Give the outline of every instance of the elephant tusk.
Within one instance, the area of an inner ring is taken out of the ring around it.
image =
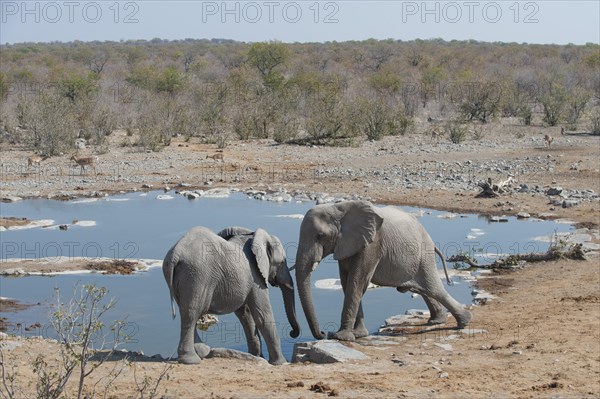
[[[312,271],[314,271],[317,267],[319,264],[319,262],[317,261],[313,263],[312,267]]]

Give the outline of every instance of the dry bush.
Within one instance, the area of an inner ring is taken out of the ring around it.
[[[50,93],[41,93],[29,101],[19,103],[17,109],[19,121],[19,125],[25,130],[25,140],[33,149],[42,154],[49,156],[55,156],[73,149],[78,133],[78,129],[77,122],[72,111],[72,104],[66,98]]]

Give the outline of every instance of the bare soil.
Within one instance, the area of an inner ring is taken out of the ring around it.
[[[499,297],[473,309],[474,318],[470,329],[486,329],[486,333],[449,338],[454,330],[440,329],[421,333],[411,330],[380,347],[358,342],[347,344],[370,356],[367,361],[321,365],[304,363],[279,366],[219,358],[207,359],[195,367],[171,363],[168,380],[161,381],[158,392],[168,398],[318,398],[334,395],[341,397],[371,398],[477,398],[600,397],[600,263],[597,256],[585,261],[561,260],[531,264],[520,270],[481,276],[477,285]],[[553,170],[528,176],[527,185],[545,187],[557,185],[569,189],[592,189],[600,192],[600,145],[598,136],[556,137],[551,150],[543,149],[542,136],[547,133],[557,134],[549,128],[529,128],[520,145],[515,145],[515,133],[521,127],[499,126],[492,129],[483,141],[466,147],[441,147],[420,136],[387,138],[380,142],[363,144],[355,148],[319,148],[274,145],[269,141],[234,142],[224,150],[223,162],[205,157],[217,153],[215,146],[176,141],[159,153],[147,154],[116,147],[108,154],[100,155],[99,163],[127,160],[139,166],[135,179],[112,181],[91,178],[76,180],[72,190],[51,182],[20,189],[16,186],[5,186],[2,195],[45,196],[92,195],[99,192],[140,189],[142,182],[152,184],[155,189],[185,183],[204,188],[207,180],[214,187],[219,185],[246,188],[356,194],[369,197],[378,202],[468,212],[511,215],[522,211],[548,218],[567,218],[589,228],[599,228],[600,208],[598,201],[583,202],[572,209],[550,205],[548,196],[516,193],[495,199],[477,199],[477,191],[463,189],[395,188],[371,177],[345,178],[340,174],[315,179],[314,170],[340,167],[373,171],[395,164],[413,165],[441,159],[457,161],[522,160],[528,157],[552,158]],[[30,365],[35,355],[42,354],[49,359],[57,358],[57,344],[42,339],[19,340],[22,345],[4,353],[8,361],[18,365],[18,383],[25,391],[24,397],[34,396],[33,377]],[[139,397],[134,378],[139,382],[146,376],[156,379],[168,361],[142,357],[133,365],[127,366],[109,389],[109,398]],[[239,181],[206,174],[223,164],[235,171],[243,164],[247,172]],[[106,363],[89,378],[93,381],[108,373],[118,362]],[[18,161],[26,156],[26,151],[3,151],[3,159]],[[276,168],[273,178],[257,179],[256,168]],[[31,180],[31,175],[10,175],[8,183]],[[441,349],[436,343],[450,343],[452,350]],[[429,147],[433,153],[421,153],[414,149]],[[494,146],[483,145],[489,140],[494,140]]]

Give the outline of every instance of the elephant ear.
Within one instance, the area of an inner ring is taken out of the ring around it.
[[[224,228],[224,229],[217,233],[217,235],[223,238],[228,241],[229,240],[235,236],[244,235],[249,235],[254,233],[254,231],[248,229],[243,227],[232,226],[230,227]]]
[[[364,248],[374,240],[377,230],[381,227],[383,220],[378,211],[371,203],[364,201],[354,201],[346,203],[342,203],[339,208],[342,210],[343,214],[340,220],[340,229],[336,245],[334,251],[334,260],[340,260],[353,256]]]
[[[262,229],[258,229],[254,234],[254,238],[252,242],[251,249],[255,257],[259,272],[264,281],[266,287],[269,278],[270,269],[269,246],[269,242],[270,236],[266,231]]]

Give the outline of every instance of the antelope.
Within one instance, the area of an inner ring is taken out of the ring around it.
[[[434,128],[431,132],[431,135],[432,141],[438,142],[440,138],[441,138],[444,136],[445,132],[443,131],[437,131],[439,130]]]
[[[89,165],[90,167],[91,165],[95,172],[95,162],[97,158],[98,157],[84,157],[78,158],[74,155],[69,159],[77,163],[81,168],[81,172],[83,175],[85,171],[85,167]]]
[[[547,134],[544,137],[544,139],[545,147],[549,149],[551,148],[551,143],[553,142],[554,138],[551,136]]]
[[[32,165],[39,166],[41,162],[47,159],[49,157],[43,156],[35,155],[27,158],[28,166],[28,168],[32,166]]]
[[[223,153],[217,153],[212,155],[208,155],[207,154],[206,159],[211,158],[216,161],[217,160],[222,160],[220,161],[224,162],[224,158]]]

